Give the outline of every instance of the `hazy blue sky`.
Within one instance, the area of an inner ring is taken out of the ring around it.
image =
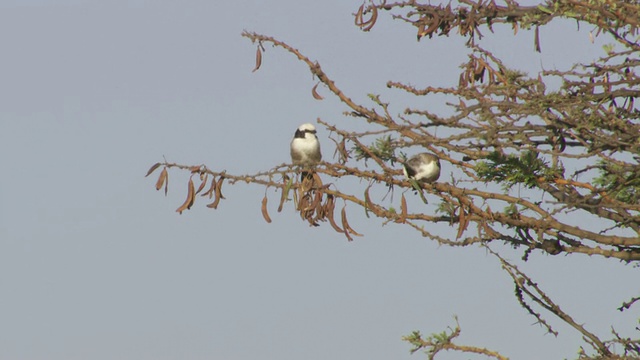
[[[351,243],[327,226],[309,228],[289,206],[280,215],[275,212],[277,196],[270,192],[273,224],[265,224],[259,212],[264,189],[247,185],[225,186],[226,199],[215,212],[198,203],[182,216],[174,212],[184,198],[187,174],[171,173],[168,198],[153,189],[154,180],[142,177],[150,165],[163,159],[242,173],[255,172],[288,161],[288,144],[297,125],[319,118],[352,130],[365,126],[341,115],[345,108],[320,87],[326,101],[315,101],[309,92],[314,84],[306,67],[281,50],[267,47],[261,70],[253,73],[255,46],[239,35],[244,29],[275,36],[314,58],[352,99],[366,102],[366,93],[379,93],[394,103],[393,112],[400,112],[408,104],[444,110],[441,102],[406,102],[407,97],[384,86],[389,79],[420,85],[449,85],[457,81],[457,66],[466,59],[465,40],[455,36],[416,43],[415,29],[384,15],[371,33],[362,33],[352,23],[358,1],[165,1],[1,0],[0,5],[0,135],[3,168],[0,185],[0,359],[424,359],[424,354],[409,355],[409,347],[400,337],[418,329],[425,333],[444,330],[457,314],[463,330],[460,343],[491,347],[514,359],[573,357],[580,343],[578,335],[552,319],[561,336],[548,336],[516,303],[511,282],[494,259],[481,248],[453,249],[440,246],[403,227],[366,219],[362,210],[350,206],[352,227],[367,235]],[[614,310],[622,301],[638,294],[638,270],[598,258],[536,256],[524,266],[577,321],[606,338],[611,324],[626,330],[638,317],[638,311],[622,314]],[[521,69],[563,68],[580,58],[601,55],[601,38],[595,45],[570,21],[541,30],[543,55],[533,53],[533,35],[522,30],[515,38],[507,27],[482,43]],[[319,134],[326,160],[331,160],[333,144],[322,129]],[[454,237],[456,229],[440,224],[436,230]],[[450,164],[444,163],[443,181],[450,177]]]

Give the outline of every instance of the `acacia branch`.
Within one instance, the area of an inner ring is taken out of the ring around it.
[[[482,355],[500,360],[508,360],[508,358],[500,354],[499,352],[480,347],[464,345],[459,345],[453,342],[461,333],[461,329],[457,317],[455,319],[456,325],[455,329],[449,328],[450,333],[445,332],[433,334],[424,339],[418,330],[409,335],[402,338],[412,345],[411,354],[419,350],[424,350],[428,355],[430,360],[434,359],[437,354],[443,350]]]
[[[381,123],[386,123],[387,119],[377,114],[374,110],[368,109],[357,104],[344,94],[324,72],[318,62],[312,62],[308,57],[304,56],[301,52],[285,43],[272,37],[259,34],[252,32],[243,31],[242,36],[250,39],[254,42],[264,43],[264,42],[273,44],[275,46],[281,47],[293,54],[307,65],[312,74],[328,87],[330,91],[336,95],[339,99],[360,116],[366,117],[373,121]]]
[[[495,252],[487,246],[485,246],[490,253],[499,259],[504,269],[512,278],[517,289],[527,294],[529,298],[542,307],[575,329],[588,339],[596,351],[603,356],[607,357],[612,355],[612,353],[603,341],[599,339],[596,335],[586,330],[583,326],[579,324],[569,315],[560,309],[560,307],[549,298],[531,278],[518,269],[518,267],[505,260],[502,256]],[[540,315],[528,310],[535,315],[537,319],[546,324]]]
[[[468,212],[468,220],[477,223],[487,236],[465,238],[460,241],[451,241],[424,231],[415,221],[436,223],[440,222],[450,224],[459,222],[458,216],[436,216],[419,212],[404,214],[404,219],[409,220],[412,226],[423,234],[443,244],[458,246],[501,239],[507,240],[512,238],[488,227],[492,222],[518,228],[532,228],[551,236],[558,236],[558,231],[575,236],[600,241],[608,239],[618,245],[628,245],[639,240],[634,238],[608,237],[566,225],[555,220],[546,212],[534,203],[519,198],[472,189],[461,189],[445,183],[435,184],[423,184],[423,189],[449,203],[456,199]],[[236,175],[221,171],[213,171],[203,165],[190,166],[173,163],[160,163],[158,167],[183,169],[202,175],[207,174],[214,177],[222,177],[231,184],[239,182],[250,183],[283,190],[290,185],[273,179],[277,176],[286,177],[295,172],[296,167],[286,164],[282,164],[268,171],[245,175]],[[402,172],[387,167],[381,172],[361,169],[344,165],[324,162],[316,169],[317,173],[326,175],[336,179],[344,177],[352,177],[412,190],[411,182],[397,178]],[[618,258],[627,261],[640,260],[640,255],[636,252],[572,244],[550,248],[543,242],[536,242],[534,246],[555,254],[560,252],[589,254]],[[328,194],[360,206],[380,218],[397,222],[400,215],[388,207],[323,185],[321,192]],[[497,200],[520,205],[539,214],[538,218],[518,214],[517,216],[494,212],[489,208],[482,209],[474,204],[471,197],[477,197],[486,200]],[[296,189],[302,185],[297,183],[290,186]]]

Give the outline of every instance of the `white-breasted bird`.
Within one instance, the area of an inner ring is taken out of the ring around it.
[[[295,133],[290,145],[291,160],[294,165],[298,165],[306,167],[316,165],[321,161],[322,157],[320,148],[320,144],[316,135],[316,130],[314,126],[308,122],[299,126]]]
[[[414,179],[417,181],[428,183],[435,182],[439,177],[441,168],[438,156],[428,153],[420,153],[407,160],[403,165],[403,171],[405,176],[409,179]]]

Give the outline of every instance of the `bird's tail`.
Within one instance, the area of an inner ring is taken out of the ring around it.
[[[301,172],[300,182],[303,190],[309,190],[313,188],[318,188],[322,186],[322,182],[318,174],[313,170],[306,169]]]
[[[300,181],[302,182],[306,180],[312,180],[313,178],[313,174],[316,172],[304,170],[301,173]]]

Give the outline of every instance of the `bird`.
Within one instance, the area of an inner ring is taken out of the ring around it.
[[[434,182],[439,178],[441,169],[439,158],[433,154],[427,153],[420,153],[405,161],[403,165],[403,171],[406,178],[426,183],[430,183]]]
[[[296,131],[290,145],[290,154],[293,165],[297,165],[305,167],[310,167],[319,163],[322,158],[319,141],[316,135],[316,130],[314,126],[308,122],[299,126]]]

